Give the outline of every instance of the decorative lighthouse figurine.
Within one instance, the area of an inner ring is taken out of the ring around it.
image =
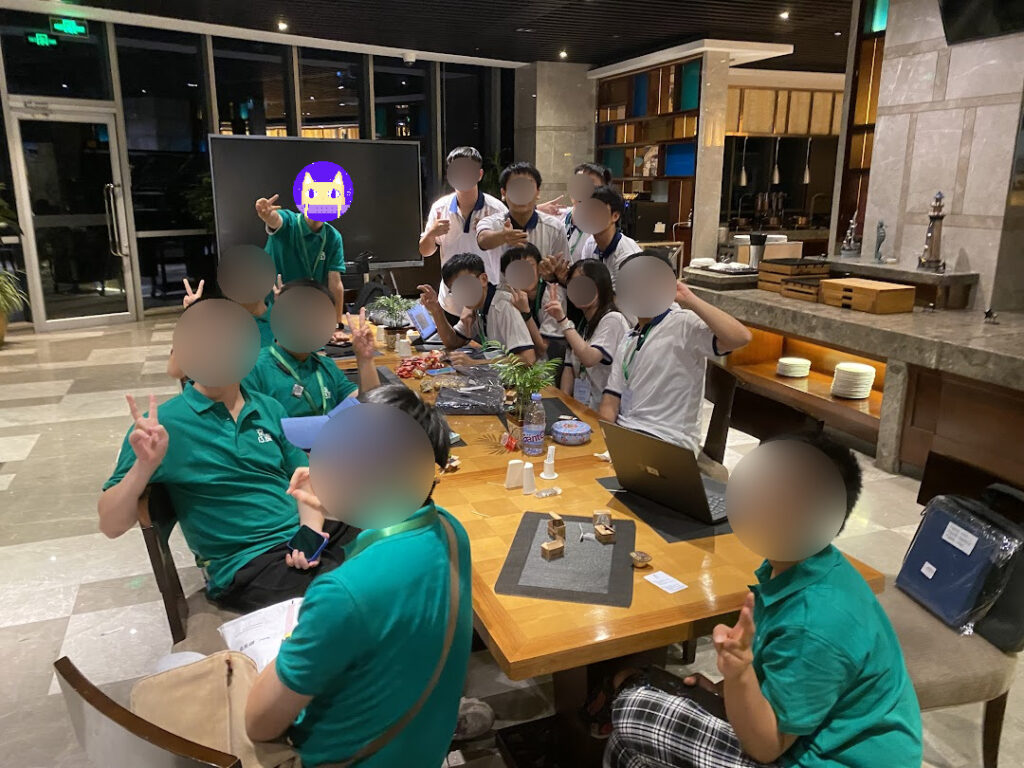
[[[856,238],[857,212],[850,219],[849,225],[840,249],[840,257],[846,259],[852,259],[859,258],[861,254],[861,242]]]
[[[945,264],[941,257],[941,235],[944,216],[943,207],[944,196],[940,190],[934,197],[929,214],[929,224],[927,229],[925,246],[918,262],[918,269],[939,272],[945,272]]]

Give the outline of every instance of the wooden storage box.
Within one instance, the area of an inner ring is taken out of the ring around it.
[[[765,260],[780,259],[798,259],[802,256],[803,246],[803,241],[789,241],[777,243],[767,243],[763,251],[761,263],[763,264]],[[746,244],[737,244],[735,260],[741,263],[750,264],[749,256],[750,246]]]
[[[782,259],[763,259],[758,266],[759,272],[791,276],[797,275],[802,276],[820,276],[827,277],[830,273],[830,266],[827,262],[797,258],[786,258]]]
[[[894,283],[857,278],[840,278],[821,280],[821,301],[828,305],[879,314],[910,312],[914,309],[915,287]]]
[[[759,269],[757,287],[760,289],[780,293],[782,292],[782,282],[783,275],[779,273],[760,271]]]
[[[784,276],[781,282],[781,292],[784,297],[792,298],[817,303],[820,297],[820,288],[821,278],[817,277],[798,277]]]

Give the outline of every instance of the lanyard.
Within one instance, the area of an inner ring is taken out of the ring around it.
[[[543,278],[540,278],[538,282],[537,291],[534,303],[533,316],[538,325],[540,325],[541,309],[543,298],[547,284]]]
[[[374,543],[393,536],[431,526],[438,521],[439,517],[436,507],[432,506],[422,516],[414,517],[393,525],[380,529],[365,531],[358,536],[358,538],[345,547],[345,562],[355,557]]]
[[[304,259],[304,265],[307,269],[307,277],[314,280],[314,274],[319,257],[325,250],[327,230],[328,224],[324,223],[321,228],[321,236],[319,242],[319,247],[313,257],[312,263],[310,263],[308,248],[304,236],[302,242]]]
[[[636,344],[628,359],[624,359],[622,363],[622,370],[627,383],[629,378],[629,371],[633,361],[637,353],[641,348],[647,337],[653,329],[654,324],[650,322],[638,337]]]
[[[320,389],[321,396],[323,400],[323,404],[322,408],[318,408],[302,381],[290,364],[286,361],[274,347],[270,347],[270,353],[276,360],[280,368],[291,376],[302,389],[302,395],[316,415],[322,415],[326,414],[328,410],[327,403],[327,395],[324,384],[322,374],[318,369],[316,376]]]

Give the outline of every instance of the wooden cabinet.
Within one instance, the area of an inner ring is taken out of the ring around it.
[[[726,113],[726,134],[786,136],[839,135],[842,113],[842,94],[836,91],[779,89],[732,86],[728,89]]]

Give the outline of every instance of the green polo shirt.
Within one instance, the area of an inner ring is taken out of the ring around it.
[[[210,400],[189,383],[181,393],[159,406],[158,416],[169,437],[167,454],[150,481],[166,486],[182,531],[199,567],[206,568],[209,595],[214,598],[229,586],[237,570],[258,555],[291,538],[300,526],[295,500],[286,493],[293,470],[308,465],[308,456],[285,440],[280,421],[287,414],[277,402],[264,395],[242,389],[246,400],[236,422],[222,403]],[[104,485],[104,491],[119,482],[136,461],[126,434],[113,474]]]
[[[326,286],[328,282],[328,272],[335,271],[341,273],[345,271],[343,244],[341,234],[327,222],[316,233],[312,230],[302,214],[282,209],[278,211],[282,218],[282,226],[268,237],[264,250],[274,258],[276,272],[282,276],[283,284],[298,279],[312,279]]]
[[[295,417],[326,414],[340,402],[358,389],[330,358],[314,353],[301,362],[276,343],[262,349],[253,368],[243,382],[249,390],[265,394],[284,406],[288,416]],[[275,357],[273,351],[277,353],[297,376],[295,378]],[[296,383],[302,387],[302,393],[295,389]]]
[[[269,305],[265,312],[259,316],[254,316],[260,335],[260,345],[262,349],[269,346],[274,343],[274,334],[271,328],[270,321],[270,314],[271,308]]]
[[[753,665],[763,693],[776,714],[779,731],[800,737],[780,760],[783,765],[815,768],[840,765],[849,768],[877,768],[881,766],[919,766],[923,760],[920,709],[892,625],[864,579],[835,547],[831,545],[772,579],[772,567],[767,561],[755,572],[759,583],[754,585],[756,630]]]
[[[365,530],[345,551],[357,553],[312,582],[303,603],[295,630],[283,643],[276,661],[277,676],[293,692],[314,697],[288,733],[307,767],[347,759],[405,714],[422,694],[439,658],[447,625],[450,596],[449,561],[446,535],[434,512],[445,516],[455,530],[460,562],[460,600],[456,631],[445,667],[434,690],[416,717],[383,749],[359,764],[365,768],[404,768],[409,765],[442,766],[455,726],[466,673],[472,634],[471,563],[469,539],[459,522],[445,511],[430,504],[416,512],[411,519],[429,516],[434,520],[425,526],[374,541],[360,552],[358,548],[378,532]]]

